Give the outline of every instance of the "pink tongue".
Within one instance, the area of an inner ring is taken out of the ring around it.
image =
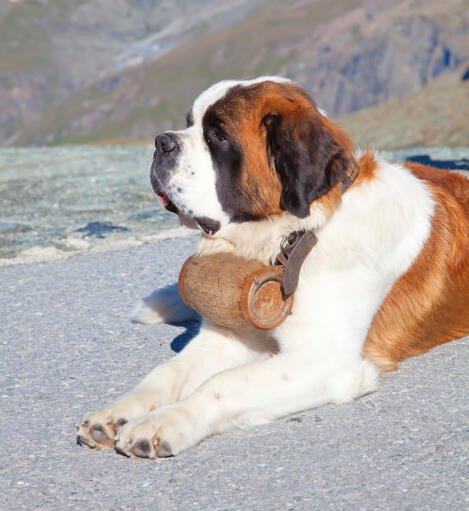
[[[157,197],[160,202],[161,203],[163,207],[166,207],[168,205],[169,201],[169,197],[165,194],[159,195],[158,193]]]

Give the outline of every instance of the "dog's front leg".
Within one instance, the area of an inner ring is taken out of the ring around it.
[[[77,425],[77,437],[79,442],[93,448],[113,447],[116,433],[126,424],[148,414],[159,407],[178,401],[193,392],[201,383],[218,372],[267,357],[272,348],[261,339],[255,338],[250,340],[240,339],[234,334],[204,323],[199,334],[174,358],[152,370],[134,390],[122,396],[109,405],[86,415]]]
[[[227,370],[212,377],[198,388],[194,393],[178,403],[161,408],[147,416],[123,427],[118,436],[116,448],[130,455],[153,457],[162,457],[176,454],[209,436],[236,427],[244,427],[268,422],[291,413],[319,406],[326,403],[347,401],[374,389],[377,371],[369,362],[358,359],[352,364],[342,366],[333,360],[316,360],[306,353],[281,354],[266,360]]]

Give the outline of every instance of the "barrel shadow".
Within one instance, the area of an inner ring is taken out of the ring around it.
[[[200,329],[201,323],[197,321],[186,321],[184,322],[170,323],[175,326],[184,327],[186,330],[174,338],[170,345],[171,349],[175,352],[178,353],[183,350],[192,339],[199,333]]]

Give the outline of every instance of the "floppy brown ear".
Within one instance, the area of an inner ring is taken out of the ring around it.
[[[310,206],[312,202],[326,193],[343,177],[351,162],[351,143],[337,126],[338,137],[332,128],[332,123],[325,121],[316,109],[282,116],[282,112],[265,115],[264,122],[267,132],[267,143],[269,155],[273,160],[282,184],[282,201],[284,208],[299,218],[306,218],[310,213]]]

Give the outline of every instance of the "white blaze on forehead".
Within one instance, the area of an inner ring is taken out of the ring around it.
[[[224,80],[214,84],[199,95],[194,102],[192,110],[195,123],[201,122],[203,115],[210,106],[220,99],[223,98],[230,89],[236,86],[248,86],[266,81],[278,82],[279,83],[292,81],[287,78],[276,76],[262,76],[255,79],[249,80]]]

